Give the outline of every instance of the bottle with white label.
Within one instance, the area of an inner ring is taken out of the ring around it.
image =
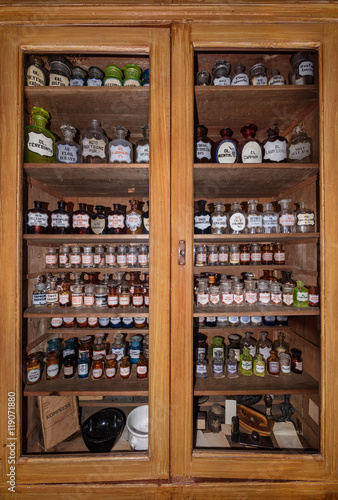
[[[292,55],[290,59],[290,63],[292,66],[288,76],[290,85],[310,85],[314,84],[314,67],[313,63],[310,59],[311,54],[307,52],[299,52]]]
[[[107,234],[107,217],[104,212],[106,208],[102,205],[96,205],[95,207],[96,213],[92,213],[90,217],[90,224],[91,234],[95,234],[98,235],[103,234]]]
[[[143,139],[140,140],[136,142],[135,147],[135,163],[149,163],[149,124],[145,124],[141,128],[143,135]]]
[[[297,285],[296,286],[293,290],[293,302],[294,306],[299,307],[308,307],[309,303],[309,292],[302,281],[296,281]]]
[[[109,144],[109,163],[133,163],[133,146],[130,142],[125,139],[129,131],[125,127],[121,126],[117,126],[115,129],[116,139],[112,140]]]
[[[264,140],[262,144],[264,152],[263,159],[263,163],[270,162],[278,163],[287,161],[288,151],[288,141],[283,137],[279,135],[279,131],[278,127],[272,127],[267,130],[268,138]]]
[[[82,147],[82,154],[84,163],[107,163],[108,159],[108,145],[109,141],[107,136],[105,132],[101,127],[99,120],[92,120],[87,129],[82,135],[80,143]]]
[[[61,56],[51,56],[49,59],[50,68],[49,81],[49,86],[56,86],[60,87],[69,86],[71,76],[73,67],[69,60]]]
[[[272,350],[272,343],[267,337],[268,333],[266,331],[262,331],[261,333],[260,331],[260,338],[257,343],[257,353],[263,355],[264,359],[266,360],[268,359],[270,355],[270,351]]]
[[[232,202],[232,208],[228,215],[228,226],[229,234],[245,234],[246,232],[247,221],[247,217],[244,211],[240,209],[240,202]]]
[[[231,85],[238,86],[245,85],[249,85],[249,78],[245,71],[246,68],[244,64],[240,63],[238,63],[234,68],[235,75],[232,80]]]
[[[312,159],[312,140],[307,134],[301,126],[296,126],[289,142],[288,161],[292,163],[311,163]]]
[[[220,131],[221,139],[214,143],[213,150],[213,158],[216,163],[233,163],[237,162],[238,154],[238,148],[239,142],[234,138],[232,138],[233,132],[230,128],[224,128]]]
[[[71,214],[66,209],[66,202],[62,200],[57,202],[58,208],[52,212],[51,217],[51,234],[71,234]]]
[[[218,202],[214,202],[214,211],[211,215],[211,233],[214,234],[226,234],[227,232],[227,217],[226,213],[222,210],[224,206],[224,203],[220,201],[216,201]]]
[[[285,85],[286,83],[284,78],[281,74],[280,76],[280,72],[278,69],[274,69],[271,73],[271,76],[268,82],[269,85]]]
[[[88,70],[88,76],[86,84],[88,86],[102,86],[103,82],[103,77],[104,79],[105,74],[101,69],[95,66],[91,66]]]
[[[242,127],[240,131],[244,138],[239,144],[238,155],[238,161],[244,163],[262,163],[263,153],[263,148],[261,142],[257,139],[254,138],[257,131],[257,126],[254,124],[249,124]]]
[[[262,63],[258,63],[251,67],[249,74],[250,84],[253,85],[267,85],[268,81],[267,75],[266,74],[267,70],[266,66]]]
[[[60,129],[64,137],[64,139],[57,142],[56,145],[56,161],[59,163],[82,163],[83,159],[82,160],[81,148],[73,139],[76,133],[76,129],[72,125],[61,125]]]
[[[220,60],[215,63],[212,69],[212,73],[213,77],[212,85],[217,86],[227,86],[231,85],[231,79],[229,75],[230,75],[231,67],[230,63],[224,60]]]
[[[221,352],[222,351],[216,351],[215,355],[212,362],[212,374],[214,378],[224,378],[224,363],[223,356]]]
[[[34,208],[27,210],[27,223],[26,228],[27,234],[47,234],[49,227],[49,216],[48,211],[42,208],[43,202],[39,201],[34,201]]]
[[[207,367],[207,363],[206,361],[203,353],[200,353],[196,362],[195,370],[195,374],[196,378],[207,378],[208,376]]]
[[[284,199],[279,201],[279,203],[281,206],[281,210],[278,214],[279,220],[279,232],[285,234],[292,233],[296,232],[296,228],[295,223],[296,223],[296,219],[294,211],[289,208],[289,204],[291,203],[291,199]]]
[[[72,222],[73,234],[90,234],[90,214],[87,210],[87,205],[84,203],[79,203],[79,209],[77,210],[73,213]]]
[[[305,208],[305,203],[300,201],[299,205],[299,209],[296,213],[296,232],[301,233],[315,232],[315,215],[314,211],[307,208]]]
[[[262,213],[261,212],[257,210],[257,206],[258,202],[255,200],[250,200],[248,203],[248,208],[249,206],[247,217],[247,233],[252,234],[261,234],[263,231],[262,225],[263,223]]]
[[[267,202],[263,204],[263,213],[262,218],[263,228],[263,232],[264,234],[268,234],[277,233],[279,230],[278,218],[278,214],[272,210],[272,203]]]
[[[121,68],[120,68],[116,65],[108,65],[105,70],[105,77],[103,80],[103,85],[106,86],[122,86],[123,78],[123,73]]]
[[[197,203],[199,208],[194,214],[194,234],[211,234],[211,219],[210,212],[205,209],[205,206],[207,202],[206,200],[198,200]]]
[[[196,137],[194,153],[194,163],[212,163],[212,150],[214,143],[211,139],[207,137],[208,129],[203,125],[198,125],[196,132]]]
[[[256,352],[257,342],[253,337],[253,333],[249,331],[245,331],[245,336],[241,341],[241,349],[243,350],[245,346],[248,349],[249,353],[252,357],[253,359],[256,355]]]
[[[48,84],[48,72],[44,66],[44,61],[39,57],[34,55],[30,55],[29,60],[26,67],[26,80],[25,84],[28,86],[44,86]]]
[[[129,202],[131,206],[130,210],[127,211],[125,220],[126,226],[126,234],[142,234],[142,224],[143,216],[142,212],[138,208],[139,201],[135,200],[130,200]]]
[[[50,116],[49,112],[39,107],[33,107],[32,112],[33,125],[25,126],[25,142],[24,161],[27,163],[55,163],[55,137],[50,131],[45,128]]]
[[[108,234],[126,234],[125,217],[126,219],[125,214],[122,210],[120,204],[116,203],[117,204],[113,204],[113,209],[108,215]]]

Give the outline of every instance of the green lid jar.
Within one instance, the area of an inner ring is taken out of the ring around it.
[[[114,65],[108,65],[105,70],[106,75],[103,81],[104,86],[122,86],[123,84],[123,73],[121,69],[118,66]]]
[[[125,78],[123,84],[125,86],[141,86],[141,79],[142,71],[140,67],[135,64],[130,63],[130,64],[125,65],[123,69]]]

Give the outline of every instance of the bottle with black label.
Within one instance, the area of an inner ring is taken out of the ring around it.
[[[34,201],[34,208],[27,211],[27,234],[47,234],[49,227],[49,215],[48,211],[42,208],[42,203],[44,202],[38,201]]]
[[[243,135],[244,139],[240,142],[238,152],[239,156],[238,161],[244,163],[261,163],[263,155],[263,148],[261,142],[257,139],[255,139],[255,135],[257,131],[257,126],[254,124],[250,124],[241,128],[240,132]]]
[[[57,202],[58,208],[52,212],[51,217],[51,234],[71,234],[71,214],[66,209],[66,202],[62,200]]]
[[[107,217],[104,212],[105,208],[104,206],[98,205],[96,206],[95,207],[96,213],[91,214],[90,219],[90,225],[91,233],[94,234],[98,235],[103,234],[107,234]]]
[[[211,234],[211,219],[210,212],[205,209],[205,206],[207,202],[206,200],[197,200],[198,207],[198,211],[194,213],[194,234]]]
[[[24,161],[27,163],[55,163],[55,137],[50,131],[45,128],[50,118],[49,112],[39,107],[33,107],[32,112],[32,117],[34,124],[25,127],[25,144]]]
[[[212,149],[214,144],[212,140],[207,137],[208,129],[203,125],[199,125],[197,128],[197,133],[195,145],[195,150],[194,159],[195,163],[212,163]]]
[[[145,213],[144,211],[143,217],[142,232],[144,234],[149,234],[149,201],[147,201],[148,209]]]

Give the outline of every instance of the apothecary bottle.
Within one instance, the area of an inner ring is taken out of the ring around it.
[[[261,234],[263,231],[262,227],[263,221],[261,212],[257,210],[257,204],[258,204],[257,200],[250,200],[248,203],[247,226],[247,233],[252,234]]]
[[[248,265],[250,262],[250,249],[249,245],[245,243],[245,244],[240,245],[240,265]]]
[[[253,280],[246,280],[245,283],[245,303],[251,305],[253,305],[257,303],[258,295],[257,297],[256,282]]]
[[[208,129],[203,125],[197,126],[196,136],[194,162],[197,163],[212,163],[212,149],[214,144],[212,140],[207,137]]]
[[[46,288],[45,283],[44,283],[40,281],[41,277],[38,277],[38,282],[34,285],[34,289],[32,295],[32,302],[33,306],[45,305],[46,303]]]
[[[105,70],[105,75],[106,75],[103,80],[103,85],[106,86],[122,86],[123,78],[123,73],[121,69],[116,65],[108,65]]]
[[[226,86],[231,85],[231,80],[230,76],[231,64],[224,60],[220,60],[215,63],[212,69],[212,73],[213,77],[212,85],[217,86]]]
[[[267,360],[267,373],[272,376],[278,377],[280,372],[280,363],[276,353],[277,352],[272,349],[269,356]]]
[[[88,86],[102,86],[103,83],[104,73],[101,69],[95,66],[91,66],[88,70],[88,76],[86,84]]]
[[[50,118],[49,112],[39,107],[33,107],[32,112],[33,125],[25,126],[25,142],[24,161],[27,163],[55,163],[55,137],[50,131],[45,128]]]
[[[226,363],[226,371],[228,378],[237,378],[238,376],[238,363],[235,357],[235,352],[231,349],[229,352],[228,357]]]
[[[71,234],[71,214],[66,209],[66,202],[62,200],[57,202],[58,208],[51,213],[51,234]]]
[[[263,157],[263,161],[264,163],[268,162],[279,163],[287,161],[288,151],[288,141],[283,137],[279,135],[279,131],[278,127],[273,127],[268,129],[268,138],[264,140],[262,144],[264,152]]]
[[[69,268],[70,266],[70,247],[66,245],[62,245],[59,250],[59,257],[58,266],[61,268]]]
[[[276,282],[271,282],[270,285],[270,290],[271,304],[275,306],[278,306],[282,305],[282,293],[280,284]]]
[[[135,163],[149,163],[149,125],[147,124],[141,127],[143,135],[143,139],[140,140],[136,142],[135,147]]]
[[[117,368],[116,355],[114,354],[109,354],[106,356],[105,373],[106,378],[111,379],[115,377]]]
[[[217,245],[208,245],[208,265],[213,266],[217,266],[218,264],[218,249]]]
[[[147,268],[149,263],[149,254],[148,250],[147,245],[141,244],[138,249],[137,260],[137,266],[145,268]]]
[[[220,201],[216,201],[218,202],[214,202],[214,211],[211,215],[211,233],[214,234],[225,234],[227,231],[227,217],[226,213],[222,210],[224,206],[224,203]]]
[[[285,85],[286,83],[284,77],[281,75],[279,70],[278,69],[274,69],[271,73],[271,76],[268,82],[269,85]]]
[[[214,378],[224,378],[224,362],[222,354],[220,351],[216,351],[214,358],[212,362],[212,374]]]
[[[279,232],[279,229],[278,214],[272,210],[272,203],[267,202],[263,204],[263,213],[262,217],[263,223],[263,233],[266,234],[271,234]]]
[[[253,363],[254,365],[253,371],[255,376],[265,377],[266,367],[265,361],[262,355],[263,354],[257,354],[255,358]]]
[[[90,217],[90,226],[91,234],[97,234],[95,235],[106,234],[107,232],[107,217],[104,212],[105,212],[105,207],[102,205],[96,205],[95,207],[96,213],[92,213]]]
[[[42,207],[43,203],[42,201],[34,201],[34,208],[27,210],[27,234],[47,234],[49,227],[49,212]]]
[[[136,375],[138,379],[143,379],[147,378],[148,372],[148,364],[146,356],[145,357],[144,353],[140,353],[140,359],[137,361],[136,366]]]
[[[64,366],[64,378],[67,379],[73,378],[75,374],[76,364],[76,360],[74,355],[69,355],[65,357],[64,358],[63,362]]]
[[[265,85],[268,83],[268,79],[266,74],[267,70],[266,66],[262,63],[258,63],[251,67],[249,74],[250,84],[253,85]]]
[[[229,234],[244,234],[246,231],[247,217],[244,211],[240,209],[240,202],[233,202],[231,207],[231,211],[229,212],[228,217]]]
[[[281,210],[278,215],[279,217],[279,232],[286,234],[287,233],[294,233],[296,230],[295,222],[296,224],[296,219],[294,211],[289,208],[289,204],[291,203],[291,199],[284,199],[279,201],[280,207],[281,205]]]
[[[79,203],[79,209],[77,210],[73,213],[72,222],[73,234],[90,234],[90,214],[87,210],[87,205],[84,203]]]
[[[206,378],[208,377],[207,368],[207,363],[203,354],[201,353],[200,352],[196,361],[195,372],[196,378]]]
[[[260,338],[257,343],[257,353],[262,354],[265,360],[269,359],[271,348],[272,350],[272,343],[267,337],[268,333],[266,331],[262,331],[261,333],[260,331]]]
[[[235,358],[238,362],[240,361],[241,345],[240,345],[242,337],[238,334],[230,334],[228,338],[229,343],[228,348],[228,356],[232,350],[233,353]]]
[[[305,208],[305,202],[300,202],[299,205],[300,209],[296,211],[296,233],[303,233],[314,232],[315,228],[315,214],[313,210]]]
[[[291,358],[290,354],[286,353],[287,352],[283,352],[278,355],[280,363],[280,373],[284,375],[290,375],[291,371]]]
[[[81,257],[82,268],[89,268],[94,267],[94,255],[92,246],[86,245],[84,246],[83,247],[83,251]]]
[[[46,378],[47,380],[51,380],[57,378],[59,375],[60,368],[60,364],[57,350],[52,350],[47,353],[46,374]]]
[[[49,59],[50,68],[49,79],[49,86],[58,86],[60,87],[69,86],[69,84],[72,72],[72,65],[69,60],[64,57],[60,56],[51,56]]]
[[[46,291],[46,301],[47,307],[51,307],[59,305],[58,304],[59,295],[57,290],[56,289],[56,278],[55,278],[50,281],[49,286],[49,287]]]
[[[261,263],[262,257],[262,253],[260,244],[257,244],[255,243],[251,245],[250,250],[250,263],[253,265],[260,265]]]
[[[317,286],[308,286],[309,300],[309,307],[319,307],[319,301],[320,297],[319,292],[319,287]]]
[[[209,304],[209,293],[207,283],[205,279],[199,279],[199,284],[196,293],[196,302],[197,306],[205,306]]]
[[[301,281],[296,281],[296,286],[293,290],[293,298],[294,306],[299,307],[308,307],[309,303],[309,294],[308,289],[303,285],[305,284]]]
[[[84,86],[86,85],[87,75],[88,77],[87,71],[83,68],[79,66],[73,66],[72,70],[72,74],[71,76],[69,85],[72,86]]]
[[[229,260],[229,253],[228,246],[224,245],[219,245],[218,250],[218,255],[219,265],[221,265],[223,266],[228,264]]]
[[[120,204],[113,204],[113,209],[108,215],[108,234],[125,234],[126,230],[125,221],[125,214],[122,210]]]
[[[291,163],[310,163],[312,160],[312,139],[308,137],[302,126],[296,126],[289,142],[288,159]]]
[[[240,263],[240,249],[238,245],[236,244],[232,244],[231,246],[230,244],[229,255],[229,264],[232,265],[239,265]]]
[[[142,72],[141,68],[137,65],[133,63],[129,63],[124,66],[123,70],[125,78],[124,77],[123,85],[126,86],[141,86],[141,78]]]
[[[202,70],[198,72],[196,76],[196,85],[199,86],[210,86],[211,76],[209,72],[205,70]]]
[[[207,249],[206,245],[199,245],[197,246],[196,247],[196,256],[195,265],[198,267],[202,267],[207,265]]]
[[[273,249],[274,247],[273,254],[273,260],[274,264],[279,265],[284,265],[285,263],[285,252],[283,244],[279,243],[275,243]]]
[[[246,68],[244,64],[240,63],[238,63],[234,68],[235,75],[232,80],[231,85],[237,86],[244,85],[249,85],[249,78],[245,71]]]
[[[244,163],[261,163],[263,155],[263,148],[261,142],[257,139],[255,139],[255,135],[257,131],[257,125],[253,124],[243,126],[240,131],[244,138],[239,144],[238,153],[238,161]]]
[[[276,352],[279,357],[281,353],[288,353],[289,351],[289,345],[285,340],[285,335],[283,332],[279,332],[278,337],[273,343],[273,350],[276,351]]]
[[[83,379],[88,378],[89,374],[89,364],[88,353],[84,352],[82,352],[78,361],[78,377],[79,379]]]
[[[130,200],[129,202],[131,206],[131,207],[126,213],[125,224],[126,222],[126,234],[142,234],[142,213],[138,208],[138,203],[140,203],[136,200]]]
[[[292,306],[293,304],[293,286],[290,284],[283,284],[282,287],[282,304],[285,306]]]
[[[130,377],[131,369],[131,364],[129,360],[129,356],[123,356],[121,361],[119,370],[120,372],[120,378],[122,379],[126,379]]]
[[[211,234],[211,219],[210,212],[205,209],[206,199],[197,201],[198,206],[198,210],[194,214],[194,234]]]
[[[68,283],[64,283],[60,292],[59,293],[59,307],[65,308],[71,306],[71,299],[70,284]]]
[[[57,252],[55,248],[49,248],[46,253],[45,256],[45,267],[48,268],[57,268],[58,266],[58,257]]]
[[[229,128],[223,128],[220,132],[221,137],[218,141],[214,143],[213,148],[213,158],[216,163],[233,163],[237,162],[238,154],[238,147],[239,143],[236,139],[232,138],[234,132]]]
[[[30,55],[28,62],[26,66],[26,77],[25,84],[28,86],[44,86],[48,85],[48,72],[44,65],[44,61],[39,57],[35,55]]]
[[[84,163],[107,163],[108,159],[108,145],[109,141],[99,121],[94,119],[92,120],[87,129],[82,135],[81,139],[82,153]]]
[[[290,59],[290,63],[292,67],[289,72],[288,76],[290,85],[310,85],[314,84],[314,67],[313,63],[310,59],[311,54],[307,52],[299,52],[292,55]]]
[[[298,374],[302,374],[303,370],[302,350],[296,348],[292,348],[291,351],[291,371],[294,373]]]
[[[130,142],[125,139],[129,131],[125,127],[121,126],[117,126],[115,129],[116,139],[112,140],[109,144],[109,163],[133,163],[133,146]]]
[[[41,366],[41,361],[39,353],[33,353],[28,355],[26,363],[26,381],[27,385],[32,385],[39,382],[41,378],[42,371]]]
[[[73,245],[71,250],[70,257],[70,266],[74,268],[80,268],[81,266],[81,247],[77,245]]]
[[[93,380],[102,378],[104,371],[104,357],[101,355],[94,355],[92,359],[92,376]]]
[[[252,376],[253,372],[253,365],[252,356],[250,355],[248,347],[243,347],[243,351],[241,355],[240,356],[240,364],[239,362],[240,373],[245,376]]]
[[[57,142],[56,145],[56,161],[59,163],[65,163],[69,164],[76,163],[82,163],[81,147],[73,140],[76,134],[76,128],[70,125],[61,125],[60,129],[64,137],[64,139]]]
[[[142,234],[149,234],[150,224],[150,215],[149,217],[150,203],[148,199],[147,204],[148,208],[144,213],[143,211]]]
[[[249,352],[253,359],[256,355],[256,352],[257,342],[253,337],[253,333],[249,331],[247,331],[246,333],[245,331],[245,336],[242,340],[241,342],[241,346],[242,350],[245,348],[247,348]]]

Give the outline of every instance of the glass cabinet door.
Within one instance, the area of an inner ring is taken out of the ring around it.
[[[325,300],[323,289],[331,278],[325,275],[323,242],[328,236],[322,216],[328,217],[323,196],[323,176],[328,164],[322,161],[329,147],[320,133],[322,125],[321,96],[327,82],[321,72],[322,54],[318,47],[322,42],[320,29],[307,36],[306,30],[288,30],[288,42],[282,27],[265,27],[259,35],[253,29],[217,26],[217,35],[205,27],[192,27],[191,32],[179,26],[174,30],[173,51],[179,74],[184,74],[187,84],[183,92],[183,80],[173,79],[173,95],[185,102],[185,111],[174,105],[173,122],[177,124],[172,141],[181,144],[173,158],[173,166],[185,164],[185,188],[173,189],[173,243],[185,241],[185,263],[172,261],[172,283],[186,282],[186,289],[179,290],[172,303],[172,326],[177,336],[172,348],[175,358],[173,376],[186,380],[185,391],[172,392],[174,410],[172,445],[188,475],[205,477],[275,479],[284,477],[301,479],[313,473],[323,473],[329,462],[318,472],[318,458],[324,456],[329,447],[325,437],[325,387],[322,376],[325,371],[325,345],[330,318],[322,313]],[[180,184],[183,180],[177,169],[172,178]],[[178,203],[184,206],[186,217],[176,210]],[[186,315],[176,315],[184,303]],[[296,460],[302,472],[293,467]],[[182,44],[186,49],[182,57]]]
[[[169,33],[167,29],[42,28],[33,30],[19,29],[12,33],[11,43],[2,62],[2,71],[11,72],[13,85],[2,90],[7,110],[18,109],[18,116],[7,122],[7,169],[3,179],[3,190],[12,230],[7,239],[12,252],[10,264],[2,273],[9,284],[10,299],[5,321],[12,336],[11,346],[21,345],[17,352],[8,345],[8,392],[15,393],[19,434],[17,442],[17,481],[28,483],[41,480],[36,471],[41,463],[51,471],[48,482],[117,481],[132,477],[129,467],[133,463],[133,478],[164,478],[168,476],[169,388],[169,179]],[[70,457],[76,463],[78,477],[67,465]]]

